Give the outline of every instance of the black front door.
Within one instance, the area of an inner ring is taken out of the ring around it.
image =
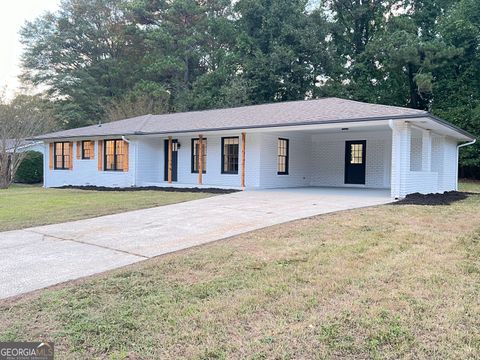
[[[172,181],[177,181],[177,177],[178,157],[178,140],[173,138],[172,143]],[[164,174],[164,181],[168,181],[168,148],[169,142],[168,140],[164,140]]]
[[[345,184],[365,184],[365,174],[366,144],[366,140],[360,140],[356,141],[346,141],[345,154]]]

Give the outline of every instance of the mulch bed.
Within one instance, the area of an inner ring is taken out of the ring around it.
[[[425,194],[415,193],[407,195],[405,198],[394,203],[394,205],[449,205],[457,201],[466,199],[469,195],[473,195],[474,193],[463,192],[453,191],[449,191],[442,194]]]
[[[187,188],[165,187],[148,186],[142,187],[130,187],[122,188],[114,187],[92,186],[63,186],[61,187],[55,187],[58,189],[75,189],[82,190],[105,191],[152,191],[175,192],[185,192],[200,193],[223,194],[227,194],[237,192],[241,190],[230,189],[210,188]]]

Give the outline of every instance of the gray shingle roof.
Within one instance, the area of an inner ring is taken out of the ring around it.
[[[18,149],[19,148],[29,145],[32,145],[36,143],[33,141],[26,140],[22,139],[18,140],[14,139],[6,139],[6,150],[13,150],[16,145]]]
[[[365,121],[375,119],[430,116],[426,111],[407,108],[365,103],[337,98],[321,98],[323,99],[286,102],[221,109],[157,115],[146,115],[103,124],[56,132],[39,136],[34,139],[42,140],[46,139],[120,135],[190,132],[195,131],[209,131],[222,129],[240,129],[304,124],[312,124],[347,121]]]

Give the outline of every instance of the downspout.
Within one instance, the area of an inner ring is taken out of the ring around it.
[[[136,181],[137,163],[137,145],[135,142],[134,151],[134,159],[133,178],[133,187],[136,187]],[[127,137],[123,136],[122,135],[121,139],[129,144],[131,144],[131,141],[125,138]]]
[[[475,144],[476,143],[476,139],[473,139],[475,140],[463,144],[457,145],[457,158],[456,175],[456,191],[458,191],[458,175],[459,167],[459,150],[462,146],[463,147]]]

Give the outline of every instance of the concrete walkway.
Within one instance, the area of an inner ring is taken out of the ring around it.
[[[387,203],[391,201],[388,191],[363,189],[305,188],[241,192],[182,203],[60,224],[50,225],[0,233],[0,299],[127,265],[160,255],[236,235],[253,230],[293,220],[336,211]]]

